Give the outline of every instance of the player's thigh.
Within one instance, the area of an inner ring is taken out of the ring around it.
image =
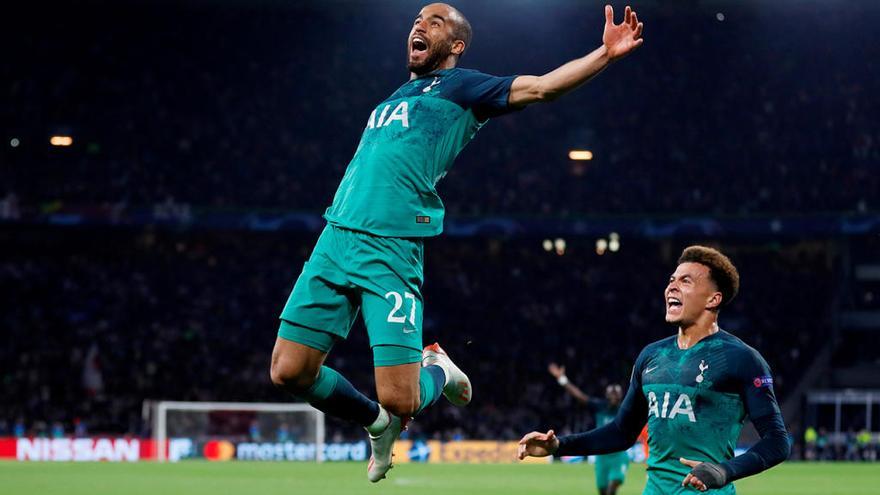
[[[387,238],[368,238],[363,241],[363,255],[356,274],[352,274],[354,282],[361,290],[361,301],[364,319],[374,353],[374,366],[391,366],[416,362],[421,360],[424,304],[421,288],[423,274],[421,241]],[[382,346],[405,348],[410,351],[383,352]]]
[[[419,290],[402,288],[398,290],[392,290],[400,286],[388,285],[383,297],[371,292],[365,292],[362,296],[363,314],[368,333],[374,361],[377,395],[381,404],[387,409],[400,416],[412,416],[419,406],[419,383],[422,353],[422,323],[421,296]]]
[[[420,291],[388,284],[383,296],[375,293],[365,293],[361,295],[363,315],[374,357],[374,366],[379,367],[393,366],[420,362],[423,344],[422,333],[423,311]]]
[[[359,308],[359,302],[356,289],[349,279],[344,264],[347,246],[337,229],[328,226],[321,235],[310,257],[299,276],[280,316],[281,320],[289,323],[295,326],[329,334],[337,340],[346,338],[355,319]],[[284,332],[283,324],[278,336],[309,346],[311,342],[304,342],[293,332]],[[325,352],[329,352],[329,348],[318,348]]]

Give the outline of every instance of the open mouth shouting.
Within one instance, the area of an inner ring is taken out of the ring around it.
[[[427,57],[429,46],[428,42],[422,35],[414,35],[410,41],[410,61],[419,64],[425,61]]]
[[[666,299],[666,311],[668,316],[677,316],[681,314],[682,309],[683,305],[681,299],[675,296],[669,295]]]

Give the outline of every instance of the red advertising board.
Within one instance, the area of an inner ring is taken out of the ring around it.
[[[88,438],[0,438],[0,459],[16,459],[22,461],[70,461],[74,462],[97,461],[120,462],[134,462],[156,458],[155,441],[148,439],[131,438],[92,437]]]

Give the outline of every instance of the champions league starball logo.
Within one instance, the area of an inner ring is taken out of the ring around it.
[[[414,462],[428,462],[430,457],[431,452],[431,448],[424,440],[418,440],[413,442],[412,446],[408,453],[411,461]]]
[[[754,378],[753,383],[756,388],[769,387],[773,385],[773,380],[771,376],[767,375]]]

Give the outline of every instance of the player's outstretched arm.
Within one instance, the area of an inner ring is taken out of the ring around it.
[[[569,380],[565,373],[565,366],[561,366],[555,363],[550,363],[548,366],[548,370],[551,375],[556,378],[559,384],[565,388],[568,393],[581,403],[586,404],[589,400],[589,396],[578,387],[569,381]]]
[[[620,24],[614,24],[614,16],[612,7],[606,4],[605,11],[606,20],[603,36],[603,45],[584,57],[569,62],[542,76],[519,76],[512,82],[508,103],[514,107],[522,107],[535,103],[552,101],[570,92],[594,77],[612,62],[629,54],[642,44],[643,23],[639,22],[635,12],[628,5],[625,10],[624,21]]]
[[[551,430],[546,433],[532,432],[524,436],[519,443],[519,458],[523,459],[528,456],[542,457],[550,455],[581,455],[604,454],[626,450],[634,444],[646,421],[648,408],[646,399],[641,390],[641,374],[647,351],[643,349],[634,367],[629,387],[615,418],[611,423],[587,432],[559,437]]]

